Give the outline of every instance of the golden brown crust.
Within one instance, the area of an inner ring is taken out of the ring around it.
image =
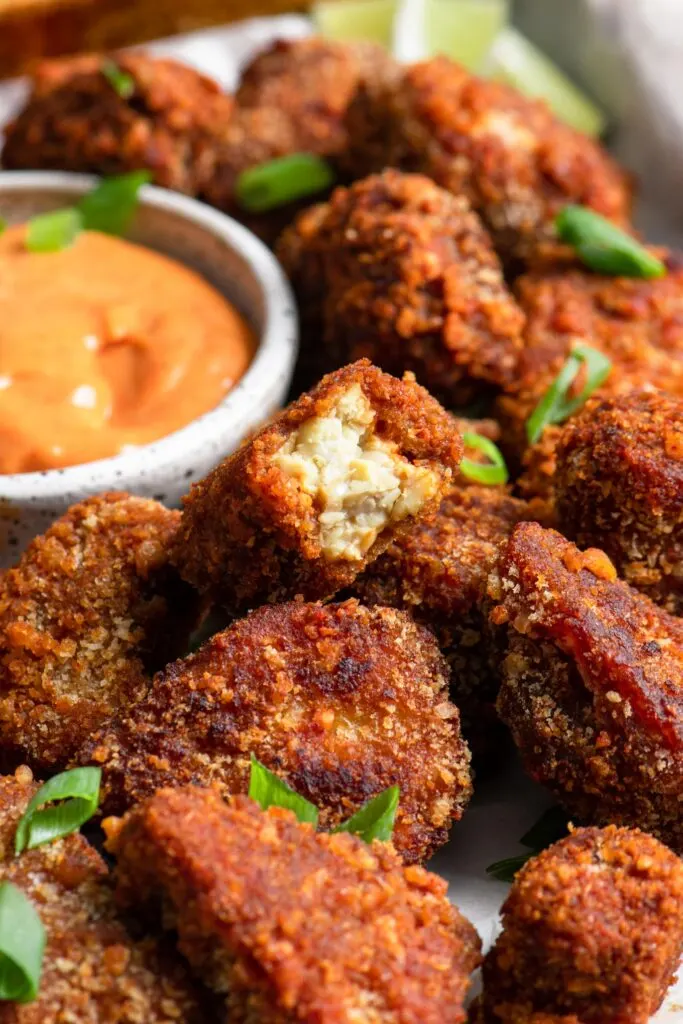
[[[115,1024],[169,1024],[178,1020],[188,1024],[201,1024],[211,1018],[207,997],[191,980],[175,952],[157,939],[134,940],[119,919],[105,863],[80,834],[74,834],[14,857],[14,835],[19,818],[37,789],[27,768],[19,769],[15,777],[0,777],[0,880],[14,883],[33,903],[48,934],[38,998],[30,1004],[0,1003],[1,1024]]]
[[[32,94],[24,110],[7,129],[2,161],[5,168],[58,169],[112,175],[143,168],[150,170],[157,185],[196,195],[214,142],[231,116],[233,103],[212,80],[175,61],[150,57],[142,53],[119,52],[112,55],[96,55],[44,62],[36,72]],[[113,59],[123,72],[133,79],[136,89],[130,98],[122,98],[101,71],[104,60]]]
[[[179,648],[191,628],[194,602],[168,565],[168,550],[179,525],[180,514],[153,501],[112,492],[76,504],[44,534],[32,542],[15,567],[5,571],[0,579],[0,739],[4,764],[14,766],[24,760],[48,773],[60,768],[96,726],[147,690],[146,667],[155,667]]]
[[[545,1019],[535,1013],[550,1015],[546,1019],[589,1024],[645,1024],[656,1011],[674,977],[683,947],[683,866],[678,857],[652,837],[636,830],[611,827],[579,829],[531,860],[517,876],[502,909],[503,929],[483,965],[485,1024],[518,1024]]]
[[[162,787],[193,783],[217,786],[225,795],[248,792],[251,753],[321,810],[321,826],[330,829],[352,815],[363,803],[391,785],[399,784],[401,795],[393,842],[406,862],[423,861],[446,841],[450,824],[461,817],[472,791],[468,749],[460,737],[458,711],[447,699],[447,667],[430,632],[415,625],[407,614],[384,608],[368,609],[352,601],[336,605],[292,604],[261,608],[208,641],[197,653],[170,666],[155,678],[150,694],[112,726],[106,726],[76,755],[75,764],[94,763],[102,766],[104,811],[118,813]]]
[[[683,826],[680,813],[680,796],[683,778],[683,620],[671,616],[620,580],[605,553],[593,548],[583,553],[563,537],[532,522],[516,526],[500,564],[500,578],[491,577],[491,593],[503,603],[493,613],[496,622],[509,621],[511,643],[503,665],[503,680],[497,703],[499,714],[510,728],[528,772],[549,787],[578,820],[598,824],[614,823],[642,827],[678,850],[683,850]]]
[[[377,127],[365,151],[353,156],[361,174],[392,166],[429,175],[438,184],[457,195],[464,194],[483,219],[505,263],[513,266],[533,258],[556,240],[553,223],[556,213],[567,203],[580,203],[621,224],[628,223],[631,203],[631,182],[600,145],[559,122],[543,102],[528,99],[507,86],[477,78],[443,56],[407,68],[399,85],[386,88],[380,98],[372,96],[372,117]]]
[[[338,1024],[356,1017],[371,1024],[461,1024],[465,1019],[463,1001],[471,972],[479,960],[479,941],[473,928],[446,899],[446,883],[416,866],[404,868],[390,845],[376,842],[371,847],[350,835],[314,833],[311,826],[299,824],[290,812],[274,809],[265,814],[243,796],[226,803],[215,792],[191,788],[161,791],[130,813],[109,843],[118,857],[118,895],[123,905],[157,904],[162,896],[178,931],[180,947],[198,972],[217,990],[228,993],[228,1004],[237,1023],[253,1024],[257,1021]]]
[[[452,419],[425,390],[409,379],[398,381],[362,360],[326,376],[310,393],[304,394],[193,488],[185,502],[183,519],[174,550],[174,560],[184,578],[237,614],[261,603],[281,601],[299,595],[309,599],[326,598],[351,583],[360,570],[386,548],[392,538],[410,529],[416,523],[413,515],[383,529],[363,559],[326,559],[319,539],[318,514],[310,497],[275,467],[273,457],[302,424],[316,417],[329,415],[337,402],[353,388],[358,386],[376,414],[373,433],[382,440],[396,445],[401,455],[413,465],[429,469],[439,481],[438,492],[423,506],[420,517],[433,513],[461,458],[461,441]]]
[[[468,404],[480,393],[498,390],[513,382],[522,342],[523,317],[504,284],[501,268],[488,236],[463,195],[453,196],[422,175],[409,175],[391,169],[335,191],[324,210],[306,211],[278,247],[302,306],[314,301],[320,312],[306,314],[312,331],[303,337],[304,355],[317,375],[365,356],[389,373],[400,375],[408,369],[436,396],[451,406]],[[320,342],[316,320],[324,324],[324,346]]]
[[[674,614],[683,615],[683,399],[655,392],[635,391],[616,398],[592,402],[566,425],[559,436],[554,491],[561,531],[582,547],[595,546],[604,549],[623,578]]]

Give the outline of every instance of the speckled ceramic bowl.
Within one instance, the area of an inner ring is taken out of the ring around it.
[[[63,469],[23,474],[0,475],[0,566],[10,565],[32,537],[41,532],[73,503],[93,494],[114,489],[151,497],[172,505],[178,503],[192,481],[200,478],[282,403],[290,380],[297,352],[297,320],[294,299],[279,264],[259,240],[229,217],[187,197],[154,187],[144,187],[128,238],[172,257],[198,271],[239,308],[255,330],[260,343],[247,373],[216,408],[165,438],[118,456]],[[96,180],[82,175],[47,172],[0,172],[0,214],[9,224],[23,222],[38,213],[70,204],[92,188]]]

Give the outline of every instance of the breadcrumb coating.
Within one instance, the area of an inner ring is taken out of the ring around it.
[[[592,824],[614,823],[642,828],[683,852],[683,821],[680,814],[683,773],[683,620],[670,615],[619,579],[608,557],[597,548],[582,552],[562,536],[533,522],[517,525],[501,560],[499,578],[492,574],[489,592],[502,603],[492,613],[496,622],[509,622],[510,639],[496,708],[510,729],[530,776],[548,787],[577,820]]]
[[[458,709],[448,702],[448,669],[431,634],[401,612],[385,608],[366,609],[354,601],[333,605],[295,603],[263,607],[206,642],[198,652],[169,666],[156,677],[148,696],[96,734],[75,757],[76,764],[95,763],[103,768],[103,805],[107,813],[119,813],[160,788],[193,783],[218,787],[225,795],[248,792],[251,753],[321,810],[321,827],[332,828],[347,819],[368,800],[393,784],[400,786],[400,799],[393,844],[407,863],[424,860],[446,841],[452,821],[459,820],[472,792],[469,751],[460,736]]]
[[[23,767],[12,777],[0,777],[0,881],[15,884],[33,902],[45,928],[47,940],[37,1000],[27,1004],[0,1002],[1,1024],[177,1024],[198,1024],[217,1019],[207,996],[191,979],[172,946],[155,938],[133,939],[118,914],[106,865],[99,855],[78,832],[14,857],[14,836],[19,819],[37,788],[28,769]]]
[[[277,602],[300,595],[307,599],[327,598],[351,583],[360,570],[386,548],[392,538],[410,530],[419,519],[434,513],[461,457],[461,441],[452,419],[425,390],[408,378],[400,382],[362,360],[325,377],[311,392],[301,396],[190,491],[174,549],[175,564],[187,580],[236,615],[265,602]]]
[[[142,168],[150,171],[156,184],[193,195],[198,193],[207,162],[211,163],[212,149],[231,115],[234,101],[212,80],[173,60],[154,58],[143,53],[123,51],[108,55],[91,55],[44,62],[36,69],[31,97],[14,122],[7,127],[1,163],[8,169],[55,169],[113,175]],[[134,84],[132,95],[122,97],[101,70],[111,60]]]
[[[502,909],[502,931],[483,963],[483,1024],[519,1024],[543,1019],[591,1024],[647,1024],[673,981],[683,947],[683,865],[678,857],[653,837],[637,830],[611,827],[578,829],[527,863],[516,878]]]
[[[479,961],[479,940],[472,926],[446,898],[446,883],[418,866],[403,867],[391,845],[375,841],[370,847],[351,835],[315,833],[310,825],[299,824],[291,813],[278,808],[265,813],[243,796],[226,803],[214,791],[190,788],[161,791],[132,811],[112,833],[109,845],[118,858],[117,894],[123,906],[164,905],[166,919],[178,931],[180,948],[197,972],[217,991],[225,994],[231,1022],[238,1024],[343,1024],[462,1024],[466,1018],[463,1004],[470,974]]]
[[[558,121],[543,101],[527,99],[511,87],[478,78],[444,56],[406,67],[401,81],[370,97],[371,110],[363,110],[359,103],[350,111],[350,131],[353,139],[354,115],[358,118],[360,143],[352,159],[359,173],[369,173],[389,166],[424,173],[453,194],[466,196],[484,221],[506,266],[513,269],[557,246],[553,218],[568,203],[581,204],[622,225],[628,225],[632,194],[631,181],[599,144]],[[366,121],[375,123],[375,131],[367,139]]]
[[[156,501],[110,492],[74,505],[42,535],[33,540],[15,567],[5,570],[0,579],[0,741],[5,768],[25,762],[47,774],[60,769],[96,727],[147,690],[146,669],[155,668],[178,653],[195,620],[196,602],[168,564],[168,550],[179,525],[180,513],[166,509]]]
[[[399,376],[407,370],[414,372],[419,382],[450,406],[463,405],[512,383],[522,345],[523,316],[504,284],[501,268],[488,236],[464,195],[451,195],[424,176],[405,174],[391,169],[335,191],[326,207],[305,211],[279,244],[278,253],[293,283],[302,309],[312,302],[318,309],[306,312],[304,324],[313,329],[303,336],[303,359],[310,363],[311,372],[317,375],[365,356],[386,371]],[[324,325],[324,341],[321,345],[318,323]]]
[[[683,398],[655,392],[635,391],[619,397],[593,402],[567,424],[559,435],[554,490],[561,530],[581,547],[598,546],[606,552],[623,578],[674,614],[683,615]]]

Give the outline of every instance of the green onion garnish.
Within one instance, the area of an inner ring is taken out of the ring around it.
[[[492,486],[506,483],[508,479],[508,471],[502,454],[497,446],[489,439],[475,433],[467,433],[463,434],[463,440],[466,447],[473,448],[482,452],[490,460],[490,464],[482,464],[464,457],[460,465],[460,471],[466,478],[488,486]]]
[[[603,353],[587,345],[577,343],[559,373],[542,398],[527,421],[526,430],[529,443],[534,444],[541,436],[546,426],[563,422],[581,408],[593,392],[603,384],[611,371],[612,363]],[[587,380],[580,393],[572,399],[567,398],[569,390],[581,367],[585,363]]]
[[[101,66],[101,72],[108,81],[119,96],[124,99],[130,98],[135,91],[135,82],[131,75],[125,72],[112,59],[105,59]]]
[[[0,217],[0,236],[5,231],[7,227],[7,223],[4,219]]]
[[[345,832],[357,835],[369,844],[375,839],[386,842],[391,839],[399,802],[400,790],[397,784],[386,789],[365,804],[350,818],[332,830],[336,833]]]
[[[528,848],[529,852],[521,854],[493,863],[486,868],[488,874],[500,881],[512,882],[516,874],[531,858],[567,835],[568,827],[567,815],[561,807],[555,806],[546,810],[537,821],[520,839],[520,843]]]
[[[80,212],[73,208],[66,208],[36,216],[28,222],[25,243],[28,250],[35,253],[55,252],[69,247],[82,229],[83,223]]]
[[[149,183],[152,177],[150,171],[140,170],[118,176],[103,179],[97,187],[83,198],[78,205],[84,228],[114,235],[122,235],[128,227],[134,213],[138,198],[138,192],[143,185]]]
[[[579,257],[591,270],[608,275],[642,278],[657,278],[666,275],[666,265],[634,239],[602,216],[587,208],[575,205],[568,205],[557,215],[555,223],[557,234],[562,241],[573,247]]]
[[[281,779],[259,762],[252,753],[250,779],[248,795],[253,800],[265,811],[270,807],[281,807],[293,811],[300,822],[307,822],[317,827],[319,813],[317,808],[310,802],[298,794]]]
[[[37,997],[46,939],[44,926],[34,905],[19,888],[7,881],[0,883],[0,1000],[9,1000],[22,1003],[30,1002]]]
[[[239,205],[245,210],[256,213],[264,212],[285,205],[290,202],[322,191],[328,188],[334,183],[335,175],[331,166],[322,158],[310,153],[296,153],[255,166],[244,171],[239,175],[236,184],[236,198]]]
[[[55,776],[40,788],[29,803],[19,823],[15,838],[15,853],[19,854],[25,849],[31,849],[76,831],[84,823],[92,817],[98,807],[101,775],[101,769],[94,767],[84,767],[69,770]],[[64,801],[47,807],[57,801]]]

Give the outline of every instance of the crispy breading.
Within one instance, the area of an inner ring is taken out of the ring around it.
[[[364,356],[388,372],[399,376],[408,369],[436,396],[450,406],[467,404],[477,397],[498,391],[513,381],[522,344],[523,316],[503,282],[501,267],[486,232],[464,196],[453,196],[422,175],[409,175],[391,169],[335,191],[326,207],[305,212],[284,238],[278,250],[303,308],[315,302],[320,312],[307,311],[301,354],[317,375]],[[324,345],[321,341],[317,320],[324,324]]]
[[[552,790],[570,813],[588,824],[615,823],[643,828],[683,852],[683,820],[680,813],[683,782],[683,619],[672,616],[620,580],[607,556],[597,548],[582,552],[561,535],[531,522],[516,526],[501,560],[499,577],[491,576],[491,596],[503,602],[493,613],[496,622],[509,622],[510,639],[497,706],[500,715],[510,728],[524,764],[531,776]]]
[[[348,118],[352,140],[357,119],[359,143],[347,157],[360,175],[391,166],[425,174],[456,195],[465,194],[484,221],[505,264],[513,269],[555,245],[554,217],[568,202],[585,205],[617,223],[628,224],[631,204],[631,181],[599,144],[557,120],[543,101],[527,99],[511,87],[477,78],[447,58],[440,56],[406,68],[402,80],[369,97],[370,110],[364,110],[362,102],[353,107]],[[375,128],[368,133],[368,120]]]
[[[0,746],[4,766],[15,767],[24,760],[48,774],[60,768],[97,726],[147,690],[146,669],[155,668],[179,652],[193,624],[196,601],[168,564],[168,550],[179,525],[180,513],[166,509],[155,501],[111,492],[76,504],[41,536],[34,539],[16,565],[0,576]]]
[[[159,672],[147,697],[91,738],[73,760],[76,764],[95,763],[103,768],[103,804],[106,812],[119,813],[162,787],[193,783],[218,786],[225,795],[248,792],[251,753],[320,809],[322,826],[330,829],[348,818],[369,799],[391,785],[400,785],[400,800],[394,836],[395,846],[406,862],[423,861],[447,840],[449,825],[460,818],[472,792],[468,750],[460,735],[458,709],[448,702],[448,668],[431,634],[402,612],[386,608],[369,609],[352,601],[329,605],[295,603],[263,607],[206,642],[199,651]]]
[[[518,278],[513,291],[526,317],[525,348],[520,359],[518,380],[498,402],[497,414],[503,423],[506,451],[520,459],[528,444],[524,425],[565,362],[576,342],[603,351],[613,362],[611,373],[595,396],[606,397],[622,394],[635,388],[652,387],[683,397],[683,266],[665,250],[653,250],[668,263],[667,276],[652,280],[601,276],[571,264],[560,264]],[[552,491],[552,477],[555,471],[555,446],[561,428],[549,425],[538,444],[527,450],[524,457],[525,477],[519,482],[524,496],[547,495]],[[578,395],[586,379],[581,371],[569,392]]]
[[[554,491],[560,529],[581,547],[598,546],[607,553],[623,578],[674,614],[683,615],[683,398],[640,390],[610,399],[592,402],[566,425],[559,435]]]
[[[187,970],[171,946],[155,938],[134,939],[118,914],[106,865],[97,852],[77,833],[14,857],[14,836],[19,819],[37,788],[27,768],[19,768],[15,777],[0,777],[0,881],[15,884],[33,903],[45,927],[47,941],[37,1000],[27,1004],[0,1002],[1,1024],[150,1024],[199,1024],[217,1020],[211,999],[189,976]]]
[[[416,866],[403,867],[391,845],[375,841],[370,847],[352,835],[315,833],[311,826],[298,823],[292,813],[278,808],[265,813],[243,796],[226,803],[213,791],[189,787],[160,792],[134,809],[112,833],[109,846],[117,856],[117,894],[124,907],[154,906],[163,901],[166,919],[178,932],[180,949],[207,983],[226,996],[231,1021],[241,1024],[332,1024],[357,1020],[369,1024],[461,1024],[466,1018],[463,1004],[471,972],[478,963],[480,943],[473,927],[446,898],[446,882]]]
[[[460,459],[463,446],[452,419],[425,390],[409,379],[398,381],[362,360],[325,377],[310,393],[304,394],[194,487],[187,498],[173,556],[182,576],[236,615],[264,602],[274,602],[301,595],[308,599],[326,598],[351,583],[361,569],[424,516],[434,513]]]
[[[545,1019],[535,1013],[552,1015],[546,1019],[591,1024],[646,1024],[659,1007],[675,975],[683,947],[683,865],[678,857],[654,838],[638,830],[611,827],[578,829],[527,863],[519,873],[502,908],[502,931],[482,965],[484,986],[482,1024],[524,1024]]]
[[[140,52],[119,52],[44,62],[36,70],[31,97],[14,122],[7,127],[1,163],[8,169],[55,169],[111,175],[139,169],[149,169],[156,184],[190,194],[197,194],[207,161],[211,162],[213,145],[231,116],[234,102],[212,80],[175,61],[152,57]],[[102,71],[104,63],[111,60],[135,85],[131,96],[121,96]]]

